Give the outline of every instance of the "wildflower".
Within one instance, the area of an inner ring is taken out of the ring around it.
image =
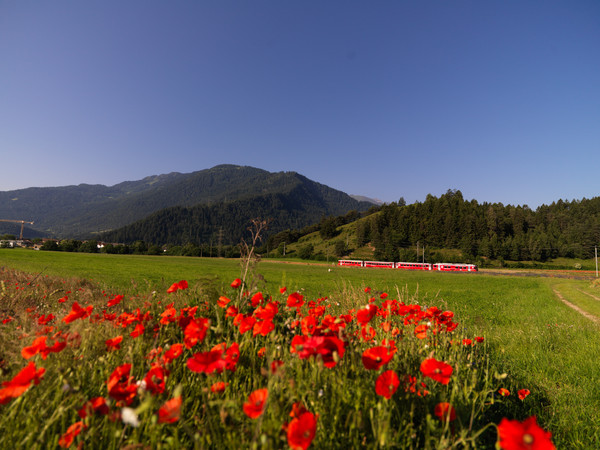
[[[224,381],[220,381],[215,383],[211,386],[211,392],[216,393],[220,393],[224,392],[229,383],[223,382]]]
[[[243,408],[244,413],[250,418],[255,419],[262,415],[264,411],[265,406],[268,396],[268,389],[259,389],[252,392],[249,396],[247,402],[244,403]]]
[[[225,308],[227,305],[231,300],[228,298],[224,296],[220,296],[217,302],[217,305],[222,308]]]
[[[198,318],[189,322],[184,331],[184,343],[187,349],[191,348],[197,344],[202,342],[205,338],[210,323],[209,319],[203,318]]]
[[[387,370],[380,375],[377,379],[375,385],[375,390],[377,394],[384,397],[388,399],[395,393],[399,386],[400,382],[398,377],[395,371],[391,370]]]
[[[194,354],[193,357],[188,359],[187,363],[187,367],[194,372],[202,372],[208,374],[215,372],[221,373],[225,368],[228,362],[223,357],[223,349],[216,349],[208,352]]]
[[[257,355],[258,357],[262,358],[264,357],[266,352],[266,348],[264,347],[263,347],[258,350]]]
[[[283,294],[287,291],[287,287],[281,287],[279,290],[281,294]]]
[[[82,308],[77,302],[74,302],[71,310],[67,316],[63,318],[63,321],[68,324],[78,319],[84,319],[90,316],[94,306],[87,306],[86,308]]]
[[[165,375],[166,377],[165,369],[159,365],[153,365],[152,367],[146,375],[143,381],[145,382],[146,389],[153,394],[160,394],[164,392],[165,388]]]
[[[229,285],[234,289],[238,289],[240,287],[242,283],[241,279],[237,278]]]
[[[142,323],[138,323],[135,328],[130,334],[130,335],[132,338],[136,338],[140,336],[144,333],[145,329]]]
[[[125,407],[121,409],[121,419],[123,423],[127,425],[131,425],[133,428],[138,427],[140,423],[139,420],[138,416],[133,408]]]
[[[187,289],[188,287],[188,282],[185,280],[181,280],[180,282],[174,283],[167,289],[167,293],[173,293],[181,289]]]
[[[441,384],[445,385],[449,383],[453,370],[452,366],[444,362],[435,360],[434,358],[428,358],[421,363],[420,369],[423,375],[441,383]]]
[[[518,391],[518,396],[520,400],[524,400],[530,393],[530,390],[526,389],[522,389]]]
[[[179,357],[183,352],[183,344],[177,343],[179,344],[174,344],[167,350],[163,356],[163,361],[165,365],[169,364],[175,359]]]
[[[180,416],[182,401],[181,396],[177,396],[165,402],[159,410],[158,413],[159,418],[158,421],[160,423],[173,423],[179,420]]]
[[[59,442],[59,446],[64,447],[62,448],[67,448],[71,446],[73,442],[75,437],[86,427],[82,421],[79,421],[69,426],[66,432],[60,437]]]
[[[133,378],[129,376],[131,368],[131,364],[123,364],[115,369],[110,376],[107,382],[108,392],[111,397],[120,402],[125,402],[128,406],[132,402],[137,392],[137,388]]]
[[[505,397],[510,395],[510,391],[504,388],[500,388],[498,392],[501,395]]]
[[[555,448],[551,440],[551,433],[544,430],[537,424],[536,417],[532,416],[522,422],[515,420],[511,420],[503,418],[498,426],[499,447],[505,450],[550,450]]]
[[[470,346],[474,343],[473,342],[471,339],[465,338],[467,339],[463,339],[462,342],[463,346]]]
[[[120,348],[120,344],[123,340],[123,336],[121,335],[114,338],[106,340],[105,343],[107,347],[107,351],[119,350]]]
[[[86,402],[83,406],[79,409],[78,414],[80,418],[84,419],[93,412],[98,414],[105,415],[109,414],[109,409],[104,397],[95,397]]]
[[[364,351],[362,355],[362,361],[365,368],[371,370],[378,370],[382,366],[386,364],[393,358],[394,352],[389,350],[386,346],[379,346],[370,348]]]
[[[111,307],[116,305],[120,303],[124,297],[123,295],[116,295],[114,298],[109,300],[107,304],[108,307]]]
[[[287,302],[287,306],[290,307],[296,307],[298,308],[304,305],[304,301],[302,295],[296,292],[294,292],[288,296]]]
[[[301,414],[297,417],[294,417],[287,427],[287,434],[288,444],[292,449],[297,450],[299,449],[304,450],[308,448],[312,442],[316,433],[317,418],[313,413],[306,411]]]
[[[435,406],[434,410],[434,414],[443,422],[450,421],[454,421],[456,418],[456,412],[454,407],[450,403],[446,402],[440,402]]]
[[[34,362],[30,362],[27,366],[20,371],[11,381],[2,382],[2,387],[0,390],[0,405],[7,403],[12,399],[18,397],[28,390],[33,381],[37,386],[45,372],[45,368],[36,369]]]

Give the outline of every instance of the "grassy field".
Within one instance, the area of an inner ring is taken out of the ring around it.
[[[306,264],[266,260],[260,263],[253,273],[256,286],[264,292],[276,292],[283,285],[290,291],[299,291],[308,299],[315,300],[327,295],[331,304],[339,304],[343,308],[361,308],[356,294],[368,286],[379,292],[388,292],[390,296],[406,302],[452,310],[459,319],[463,336],[484,336],[487,350],[497,371],[508,374],[505,384],[514,397],[517,389],[528,388],[532,393],[519,409],[507,402],[497,413],[509,413],[520,419],[535,414],[543,427],[553,432],[553,439],[558,448],[600,448],[600,413],[597,409],[600,393],[597,388],[600,377],[594,357],[599,353],[598,326],[558,301],[552,289],[557,289],[574,304],[594,315],[600,315],[599,287],[585,280],[514,276],[495,276],[483,274],[421,273],[374,269],[340,268],[326,264]],[[200,286],[207,296],[218,296],[227,291],[230,281],[240,275],[240,262],[236,260],[46,252],[9,249],[0,249],[0,267],[9,267],[27,272],[37,277],[58,276],[71,279],[80,278],[92,281],[112,295],[163,292],[175,281],[185,279],[193,286]]]

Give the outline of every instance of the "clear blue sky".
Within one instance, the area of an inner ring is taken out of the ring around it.
[[[296,171],[316,181],[351,194],[360,194],[390,202],[403,197],[410,203],[457,188],[468,199],[534,207],[560,199],[579,199],[600,196],[600,1],[456,0],[398,1],[236,0],[162,1],[142,0],[0,1],[0,192],[34,186],[59,186],[83,183],[108,185],[174,171],[187,173],[225,163],[248,165],[272,171]]]

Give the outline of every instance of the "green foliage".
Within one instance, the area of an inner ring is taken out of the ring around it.
[[[302,246],[298,249],[298,257],[302,259],[310,259],[313,255],[314,250],[314,246],[313,245],[309,243]]]

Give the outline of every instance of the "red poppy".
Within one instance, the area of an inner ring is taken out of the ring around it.
[[[436,405],[434,409],[434,413],[440,420],[444,422],[448,421],[454,421],[456,418],[456,412],[454,407],[450,403],[446,402],[441,402]]]
[[[287,306],[290,307],[300,307],[304,305],[304,303],[303,296],[297,292],[294,292],[288,296],[287,302]]]
[[[387,370],[380,375],[377,379],[375,385],[375,390],[377,394],[384,397],[388,399],[395,393],[399,386],[400,382],[398,377],[395,371],[391,370]]]
[[[144,333],[145,329],[145,328],[142,323],[138,323],[135,328],[130,334],[131,337],[136,338],[140,336]]]
[[[78,414],[80,418],[84,419],[90,414],[94,412],[98,414],[105,415],[109,414],[109,410],[105,397],[95,397],[86,402],[83,406],[79,409]]]
[[[268,319],[270,320],[262,320],[256,321],[253,327],[253,336],[255,336],[259,334],[263,336],[267,336],[269,333],[275,329],[275,326],[272,320]]]
[[[38,353],[43,349],[46,348],[46,344],[47,336],[40,336],[34,340],[31,346],[22,348],[21,353],[24,359],[29,359]]]
[[[426,324],[420,324],[415,328],[414,333],[418,339],[425,339],[427,336],[427,331],[430,327]]]
[[[115,369],[110,376],[107,382],[108,392],[110,396],[119,402],[123,402],[128,405],[131,404],[137,393],[137,387],[134,378],[129,376],[131,368],[131,364],[123,364]]]
[[[174,344],[167,350],[163,356],[163,361],[165,365],[170,363],[181,355],[183,351],[183,344],[177,343],[179,344]]]
[[[376,305],[370,305],[365,308],[357,311],[356,316],[357,321],[361,326],[365,326],[376,314],[378,309]]]
[[[462,344],[465,346],[470,346],[474,343],[473,342],[472,340],[467,338],[462,340]]]
[[[116,295],[114,298],[109,300],[107,304],[108,307],[110,307],[114,306],[118,304],[123,300],[124,296],[122,295]]]
[[[275,374],[279,372],[281,367],[285,366],[284,365],[284,361],[279,360],[275,360],[271,362],[271,374]]]
[[[116,338],[108,339],[104,342],[106,342],[106,349],[107,351],[118,350],[121,348],[121,341],[123,341],[123,336],[117,336]]]
[[[144,381],[146,385],[146,390],[154,394],[160,394],[164,392],[165,388],[165,375],[166,377],[165,369],[159,365],[153,365],[146,375]]]
[[[281,294],[283,294],[287,291],[287,287],[281,287],[279,290]]]
[[[370,348],[364,351],[362,355],[362,361],[365,368],[371,370],[377,370],[387,363],[393,358],[394,352],[389,350],[388,347],[383,346],[379,346]]]
[[[74,321],[74,320],[88,318],[91,314],[94,307],[90,305],[83,309],[77,302],[74,302],[71,310],[67,316],[63,318],[63,321],[68,324]]]
[[[71,425],[64,434],[60,437],[59,442],[59,446],[64,447],[62,448],[67,448],[71,446],[73,442],[75,437],[86,427],[82,420]]]
[[[172,293],[177,291],[178,290],[183,289],[187,289],[188,287],[188,282],[185,280],[181,280],[180,282],[174,283],[167,289],[167,293]]]
[[[292,419],[287,428],[287,434],[288,444],[292,449],[297,450],[299,449],[304,450],[308,448],[314,439],[316,433],[317,417],[312,413],[307,411]]]
[[[211,391],[214,393],[220,393],[224,392],[229,383],[223,382],[224,381],[220,381],[215,383],[211,386]]]
[[[243,408],[244,413],[250,418],[255,419],[262,415],[264,411],[266,402],[268,397],[268,389],[259,389],[252,392],[249,396],[247,402],[244,403]]]
[[[221,373],[227,367],[227,361],[223,357],[223,349],[216,349],[208,352],[194,354],[193,357],[188,359],[187,363],[187,367],[194,372],[202,372],[208,374],[215,372]]]
[[[181,396],[177,396],[165,402],[161,407],[158,412],[159,419],[158,420],[159,423],[174,423],[179,420],[181,411],[182,401]]]
[[[510,391],[504,388],[500,388],[498,392],[501,395],[505,397],[510,395]]]
[[[452,366],[442,361],[438,361],[433,358],[428,358],[421,363],[420,369],[423,375],[441,383],[441,384],[445,385],[449,383],[453,370]]]
[[[518,396],[520,400],[524,400],[530,393],[530,390],[526,389],[522,389],[518,391]]]
[[[184,343],[187,349],[191,348],[197,344],[202,343],[205,338],[207,332],[209,327],[210,323],[209,319],[203,318],[198,318],[190,321],[185,328],[184,335]]]
[[[229,285],[234,289],[236,289],[240,287],[242,283],[241,279],[237,278]]]
[[[224,296],[220,296],[217,302],[217,305],[222,308],[225,308],[227,305],[231,300],[228,298]]]
[[[544,430],[537,424],[536,417],[532,416],[523,422],[516,420],[511,420],[503,418],[498,426],[499,446],[505,450],[551,450],[555,448],[551,440],[551,433]]]
[[[45,368],[36,369],[34,362],[30,362],[27,366],[20,371],[12,380],[8,381],[2,382],[2,387],[0,390],[0,404],[3,404],[7,403],[14,398],[17,398],[30,388],[32,382],[38,385],[45,372]]]
[[[373,327],[369,326],[363,326],[361,329],[361,335],[364,341],[368,342],[374,339],[376,335],[376,331]]]

